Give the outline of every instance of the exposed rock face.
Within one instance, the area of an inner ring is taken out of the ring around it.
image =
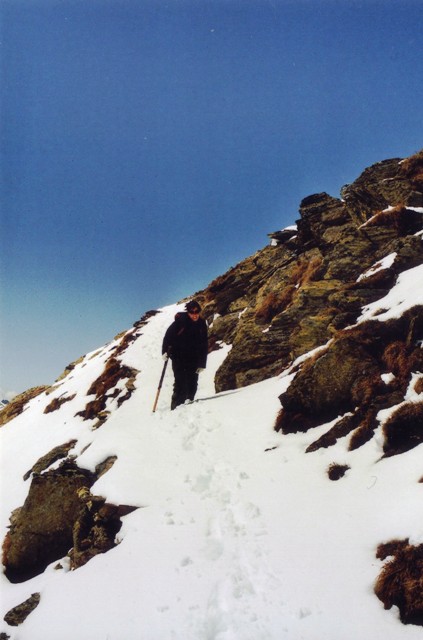
[[[3,544],[3,562],[7,578],[12,582],[22,582],[42,572],[51,563],[69,554],[72,569],[80,567],[96,555],[107,551],[116,546],[116,535],[121,527],[121,517],[133,511],[136,507],[109,504],[100,496],[92,496],[89,488],[98,478],[109,470],[117,457],[108,458],[96,468],[95,473],[79,468],[71,457],[66,458],[57,469],[43,471],[56,460],[65,457],[76,441],[72,441],[52,450],[41,458],[24,477],[29,478],[30,473],[34,474],[27,498],[23,506],[13,512],[11,519],[11,526]]]
[[[423,214],[409,207],[423,207],[423,151],[406,160],[393,159],[381,162],[365,170],[353,184],[343,187],[341,200],[324,193],[309,196],[301,202],[297,231],[277,232],[271,235],[273,244],[264,248],[212,282],[206,289],[195,295],[203,302],[205,314],[211,326],[211,348],[216,348],[220,341],[233,344],[232,349],[216,376],[216,390],[220,391],[247,385],[278,373],[297,357],[327,342],[341,330],[355,322],[362,306],[385,295],[400,272],[422,263],[422,237],[414,235],[423,225]],[[396,254],[391,265],[357,281],[361,274],[387,255]]]
[[[88,391],[88,395],[93,395],[96,397],[87,404],[84,410],[77,413],[85,420],[97,419],[94,429],[100,427],[107,419],[109,412],[105,409],[108,399],[117,398],[118,407],[131,396],[135,387],[134,384],[138,371],[122,364],[117,358],[111,357],[107,362],[104,370],[100,376],[92,384]],[[123,394],[117,385],[120,380],[127,380],[125,386],[127,391]]]
[[[423,307],[417,305],[401,317],[387,322],[370,321],[340,332],[324,350],[304,363],[288,389],[280,398],[283,407],[276,422],[276,429],[286,433],[305,430],[346,413],[350,414],[340,419],[327,433],[309,447],[307,451],[314,451],[318,448],[332,446],[338,438],[353,433],[349,446],[351,450],[367,441],[378,424],[376,414],[380,409],[394,406],[402,402],[414,371],[423,371],[423,351],[419,344],[423,331]],[[403,409],[386,433],[385,453],[391,455],[419,444],[418,427],[395,427],[394,424],[417,421],[415,416],[420,415],[415,407],[415,413]],[[380,376],[389,371],[394,377],[387,385]]]
[[[73,462],[65,462],[59,470],[48,471],[43,474],[34,475],[28,495],[23,506],[14,514],[10,530],[3,547],[3,561],[7,578],[13,582],[20,582],[40,573],[52,562],[66,555],[72,545],[72,527],[78,516],[80,506],[77,490],[83,486],[92,486],[95,476],[86,470],[79,469]]]

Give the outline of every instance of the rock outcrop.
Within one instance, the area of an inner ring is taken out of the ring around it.
[[[195,295],[203,304],[205,314],[211,326],[211,348],[217,348],[220,342],[230,343],[233,347],[216,376],[216,390],[221,391],[243,386],[262,380],[281,371],[298,357],[334,338],[343,329],[355,322],[363,306],[385,295],[401,272],[422,263],[421,236],[415,235],[423,226],[423,192],[423,151],[406,160],[394,159],[381,162],[365,170],[353,184],[343,187],[341,200],[322,192],[308,197],[301,202],[297,228],[270,234],[273,243],[237,265]],[[387,255],[392,255],[391,265],[374,266]],[[358,277],[372,268],[364,279]]]
[[[71,568],[80,567],[97,554],[103,553],[116,546],[116,535],[121,527],[121,517],[133,511],[137,507],[109,504],[100,496],[91,495],[90,488],[98,478],[109,470],[115,462],[116,457],[108,458],[98,465],[94,473],[78,467],[75,461],[68,454],[76,442],[72,441],[54,449],[49,453],[42,457],[24,477],[27,480],[32,473],[32,482],[24,505],[13,512],[10,529],[3,543],[3,563],[7,578],[12,582],[22,582],[42,572],[49,564],[69,555]],[[60,458],[65,458],[57,469],[44,470]]]

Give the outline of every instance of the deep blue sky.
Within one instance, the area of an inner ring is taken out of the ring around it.
[[[385,158],[410,155],[422,147],[423,62],[422,45],[423,4],[418,0],[355,1],[205,0],[1,0],[1,81],[3,94],[1,116],[1,394],[53,381],[69,362],[111,339],[116,333],[131,326],[146,310],[168,304],[192,293],[267,243],[267,233],[295,222],[301,198],[324,190],[338,197],[342,185],[355,179],[364,168]]]

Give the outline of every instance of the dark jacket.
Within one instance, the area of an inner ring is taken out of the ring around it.
[[[178,312],[175,317],[175,321],[170,325],[165,334],[162,347],[162,353],[168,353],[173,361],[177,361],[184,362],[196,368],[205,368],[207,359],[208,347],[208,335],[207,324],[204,319],[200,317],[197,321],[192,321],[187,312]]]

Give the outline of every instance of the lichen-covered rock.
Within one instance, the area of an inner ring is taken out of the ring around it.
[[[342,416],[331,429],[308,447],[308,452],[334,445],[338,439],[352,433],[349,448],[354,449],[369,440],[378,424],[376,418],[378,411],[402,403],[414,371],[423,371],[423,351],[420,347],[420,341],[423,337],[423,306],[415,306],[400,317],[384,322],[373,320],[339,332],[324,350],[304,362],[286,392],[280,396],[282,408],[275,425],[276,430],[286,433],[304,431],[337,417]],[[384,451],[387,456],[417,445],[423,438],[421,403],[412,403],[401,408],[386,425]],[[383,381],[382,374],[387,372],[394,376],[389,385]]]
[[[117,459],[117,456],[109,456],[96,466],[95,473],[78,467],[72,458],[65,459],[57,469],[43,471],[55,461],[65,456],[74,445],[76,441],[72,441],[55,448],[39,460],[26,475],[34,474],[24,505],[14,510],[10,518],[10,529],[3,543],[3,561],[6,577],[12,582],[22,582],[40,573],[51,563],[69,554],[72,569],[76,569],[86,563],[96,555],[107,551],[116,546],[116,535],[122,526],[121,517],[130,513],[138,507],[127,505],[115,505],[107,503],[103,497],[91,495],[90,488],[95,481],[110,470]]]
[[[354,391],[363,379],[379,374],[378,363],[362,346],[352,339],[339,340],[331,344],[323,354],[318,356],[301,369],[292,382],[287,391],[279,396],[285,412],[284,420],[280,427],[284,433],[305,430],[309,427],[310,421],[314,420],[318,424],[330,420],[354,408]],[[301,418],[297,416],[303,416],[306,420],[304,430],[301,425]]]
[[[86,420],[97,420],[93,427],[94,429],[100,427],[108,418],[110,412],[106,409],[108,400],[116,399],[118,406],[130,398],[135,388],[134,383],[139,371],[131,367],[126,366],[116,357],[112,356],[107,361],[104,369],[100,375],[91,385],[87,392],[87,396],[94,395],[94,399],[87,403],[84,409],[76,414]],[[125,380],[126,393],[122,393],[122,390],[118,386],[118,381]],[[130,334],[132,340],[134,335]]]
[[[13,626],[18,626],[23,623],[30,613],[39,605],[41,597],[39,593],[33,593],[30,597],[22,603],[16,606],[8,612],[4,617],[4,619],[8,625]],[[0,635],[6,635],[5,633]]]
[[[297,229],[272,234],[272,244],[243,261],[215,280],[204,290],[196,294],[203,305],[205,314],[211,326],[210,335],[211,349],[221,341],[233,346],[216,375],[215,384],[218,391],[244,386],[276,374],[298,357],[327,342],[339,331],[355,322],[363,306],[386,295],[399,273],[422,262],[421,237],[414,234],[422,227],[422,213],[410,208],[420,206],[423,201],[423,152],[404,161],[397,159],[384,161],[366,169],[355,182],[343,188],[341,200],[321,192],[303,199],[300,205],[300,219],[296,222]],[[393,263],[384,273],[356,282],[360,275],[390,253],[395,256]]]
[[[6,575],[11,582],[21,582],[42,572],[48,564],[64,556],[72,546],[72,529],[79,512],[80,504],[76,491],[82,486],[90,486],[95,480],[95,475],[88,471],[78,468],[74,462],[65,461],[58,469],[34,475],[27,497],[8,533],[3,548],[3,561]]]

